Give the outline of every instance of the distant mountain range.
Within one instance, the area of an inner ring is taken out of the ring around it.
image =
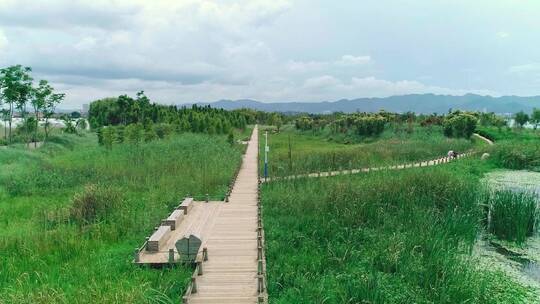
[[[395,96],[381,98],[372,98],[344,99],[332,102],[277,102],[269,103],[246,99],[238,100],[222,100],[210,103],[196,103],[200,105],[211,105],[212,107],[230,110],[242,108],[248,108],[272,112],[296,113],[301,112],[309,113],[356,112],[377,112],[382,109],[392,112],[403,112],[412,111],[418,113],[446,113],[450,109],[493,112],[501,114],[514,113],[520,111],[531,112],[533,108],[540,108],[540,96],[527,97],[511,96],[494,97],[469,94],[461,96],[426,94],[413,94],[409,95]]]

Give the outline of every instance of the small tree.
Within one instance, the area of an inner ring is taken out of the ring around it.
[[[65,126],[63,130],[65,132],[71,134],[77,134],[77,131],[72,118],[68,115],[64,115],[63,114],[62,119],[64,122]]]
[[[502,130],[502,127],[506,126],[507,124],[506,120],[502,117],[498,116],[495,116],[492,121],[492,124],[497,127],[499,132],[503,131]]]
[[[534,108],[530,118],[530,122],[534,125],[534,129],[536,130],[540,124],[540,109],[536,108]]]
[[[102,129],[102,141],[104,146],[108,149],[112,149],[113,144],[115,141],[115,137],[116,137],[114,128],[110,126]]]
[[[20,65],[15,65],[0,70],[0,82],[2,86],[2,90],[1,92],[3,101],[9,105],[9,142],[12,143],[12,124],[15,107],[20,110],[24,120],[26,117],[25,113],[27,101],[32,91],[32,79],[29,74],[31,68],[27,67],[23,67]]]
[[[88,124],[86,120],[83,118],[79,118],[76,122],[76,126],[80,131],[84,131],[88,128]]]
[[[141,124],[137,123],[138,124],[132,124],[128,125],[125,129],[125,137],[127,142],[133,144],[137,144],[142,141],[143,133],[143,129]]]
[[[34,143],[35,147],[37,146],[36,137],[37,139],[37,134],[39,127],[39,112],[44,110],[47,100],[51,95],[53,90],[46,80],[40,80],[38,87],[33,89],[33,92],[31,102],[34,111],[35,123],[36,125],[34,129]]]
[[[61,93],[53,93],[55,94],[51,94],[45,99],[45,103],[43,108],[44,126],[45,137],[44,142],[46,142],[50,133],[50,124],[49,120],[53,117],[55,110],[56,106],[60,103],[61,103],[65,96],[65,94]]]
[[[476,128],[477,122],[477,118],[472,115],[465,113],[456,113],[448,116],[445,120],[443,124],[443,131],[445,136],[452,137],[458,137],[469,138],[474,132]]]
[[[227,142],[228,140],[228,142],[231,146],[234,145],[234,135],[232,131],[230,131],[228,135]]]
[[[9,121],[10,117],[10,111],[7,109],[0,109],[0,112],[1,118],[4,123],[3,122],[4,130],[4,139],[7,139],[7,130],[6,125],[7,127],[7,122]]]
[[[519,112],[514,115],[514,116],[515,123],[520,127],[518,128],[523,128],[523,127],[529,120],[529,116],[525,113],[522,111]]]

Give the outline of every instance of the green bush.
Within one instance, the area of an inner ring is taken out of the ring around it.
[[[456,137],[469,138],[474,132],[478,121],[476,117],[470,114],[466,113],[453,113],[444,120],[443,127],[444,134],[449,137]]]
[[[525,169],[531,169],[536,170],[540,169],[540,141],[535,143],[533,142],[522,143],[518,141],[507,141],[502,143],[498,143],[495,148],[493,154],[494,154],[493,161],[499,166],[505,168],[518,170]]]
[[[85,225],[94,222],[104,220],[108,215],[116,210],[122,201],[122,197],[120,192],[116,191],[111,187],[93,184],[89,184],[84,189],[82,193],[79,193],[74,196],[70,211],[70,218],[78,224],[81,225]]]

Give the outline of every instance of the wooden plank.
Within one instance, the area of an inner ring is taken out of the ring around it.
[[[152,235],[148,240],[146,249],[149,251],[158,251],[162,248],[164,244],[170,237],[171,227],[169,226],[159,226],[158,228]]]

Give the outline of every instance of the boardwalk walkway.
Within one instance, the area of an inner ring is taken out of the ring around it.
[[[258,226],[258,129],[255,127],[241,166],[238,176],[232,190],[228,203],[223,203],[214,215],[212,224],[208,231],[205,246],[208,251],[209,259],[201,265],[204,270],[203,275],[197,277],[196,287],[198,291],[187,298],[187,303],[235,303],[239,304],[246,303],[258,303],[259,292],[258,285],[258,236],[257,232]]]
[[[409,168],[433,166],[447,163],[455,159],[446,156],[435,159],[404,164],[396,165],[355,169],[350,169],[321,172],[314,172],[310,173],[287,176],[272,178],[266,178],[260,182],[266,182],[284,180],[290,180],[300,178],[306,178],[323,177],[364,173],[375,171],[392,170],[400,170]],[[493,141],[474,132],[473,136],[486,143],[489,145],[494,145]],[[471,156],[479,152],[471,150],[465,153],[459,154],[457,158],[458,159]]]

